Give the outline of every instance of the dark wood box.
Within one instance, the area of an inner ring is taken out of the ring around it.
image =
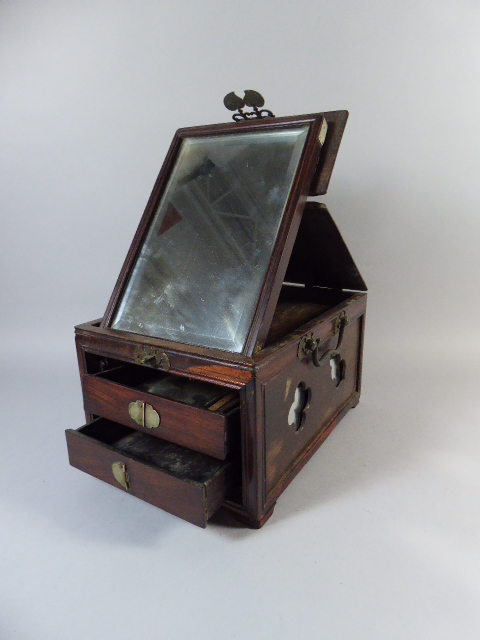
[[[326,192],[348,114],[344,110],[289,118],[270,118],[253,122],[193,128],[177,132],[138,229],[104,317],[76,327],[76,343],[87,424],[78,430],[66,430],[70,464],[131,494],[202,527],[221,506],[247,525],[260,528],[272,513],[276,500],[345,414],[359,402],[367,289],[326,207],[307,198]],[[112,328],[112,320],[163,192],[168,188],[168,181],[183,139],[243,132],[277,131],[300,125],[308,130],[305,145],[290,191],[242,352],[189,344]]]

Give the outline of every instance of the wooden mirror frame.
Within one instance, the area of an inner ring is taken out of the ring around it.
[[[245,122],[211,125],[179,129],[176,133],[156,181],[150,197],[121,270],[100,326],[104,330],[116,337],[132,337],[132,333],[111,328],[110,325],[117,309],[143,243],[177,158],[183,139],[195,137],[209,137],[218,135],[272,131],[308,125],[309,129],[305,143],[284,211],[259,297],[250,325],[242,352],[243,356],[250,356],[262,348],[268,333],[299,226],[305,202],[312,189],[312,183],[317,183],[319,172],[323,169],[318,165],[322,150],[321,129],[331,114],[343,114],[347,112],[330,112],[291,117],[258,119]],[[153,338],[171,349],[183,343],[159,338]],[[328,153],[331,166],[328,171],[329,175],[333,167],[332,156]],[[206,351],[225,351],[210,348]],[[151,336],[141,336],[149,341]],[[334,157],[338,148],[336,144]],[[327,144],[329,139],[327,131]]]

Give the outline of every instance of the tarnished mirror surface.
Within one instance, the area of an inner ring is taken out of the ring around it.
[[[285,207],[307,137],[308,125],[274,131],[186,138],[182,142],[176,162],[136,261],[111,324],[114,329],[234,352],[242,351],[254,313]]]

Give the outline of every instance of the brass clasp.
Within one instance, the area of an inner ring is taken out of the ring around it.
[[[140,365],[151,364],[155,361],[155,365],[163,371],[168,371],[170,368],[170,362],[168,356],[160,350],[153,347],[138,345],[134,352],[134,359],[135,363]]]

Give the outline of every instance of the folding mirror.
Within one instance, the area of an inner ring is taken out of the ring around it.
[[[306,117],[294,122],[266,121],[223,126],[218,131],[206,126],[178,132],[173,143],[173,152],[168,157],[142,222],[141,238],[137,237],[104,320],[104,325],[112,329],[186,344],[238,353],[251,351],[256,335],[246,344],[250,333],[258,333],[262,320],[261,298],[274,284],[279,256],[273,257],[282,225],[289,227],[300,197],[310,187],[302,174],[302,166],[312,167],[311,156],[320,152],[321,145],[311,138],[316,119]]]

